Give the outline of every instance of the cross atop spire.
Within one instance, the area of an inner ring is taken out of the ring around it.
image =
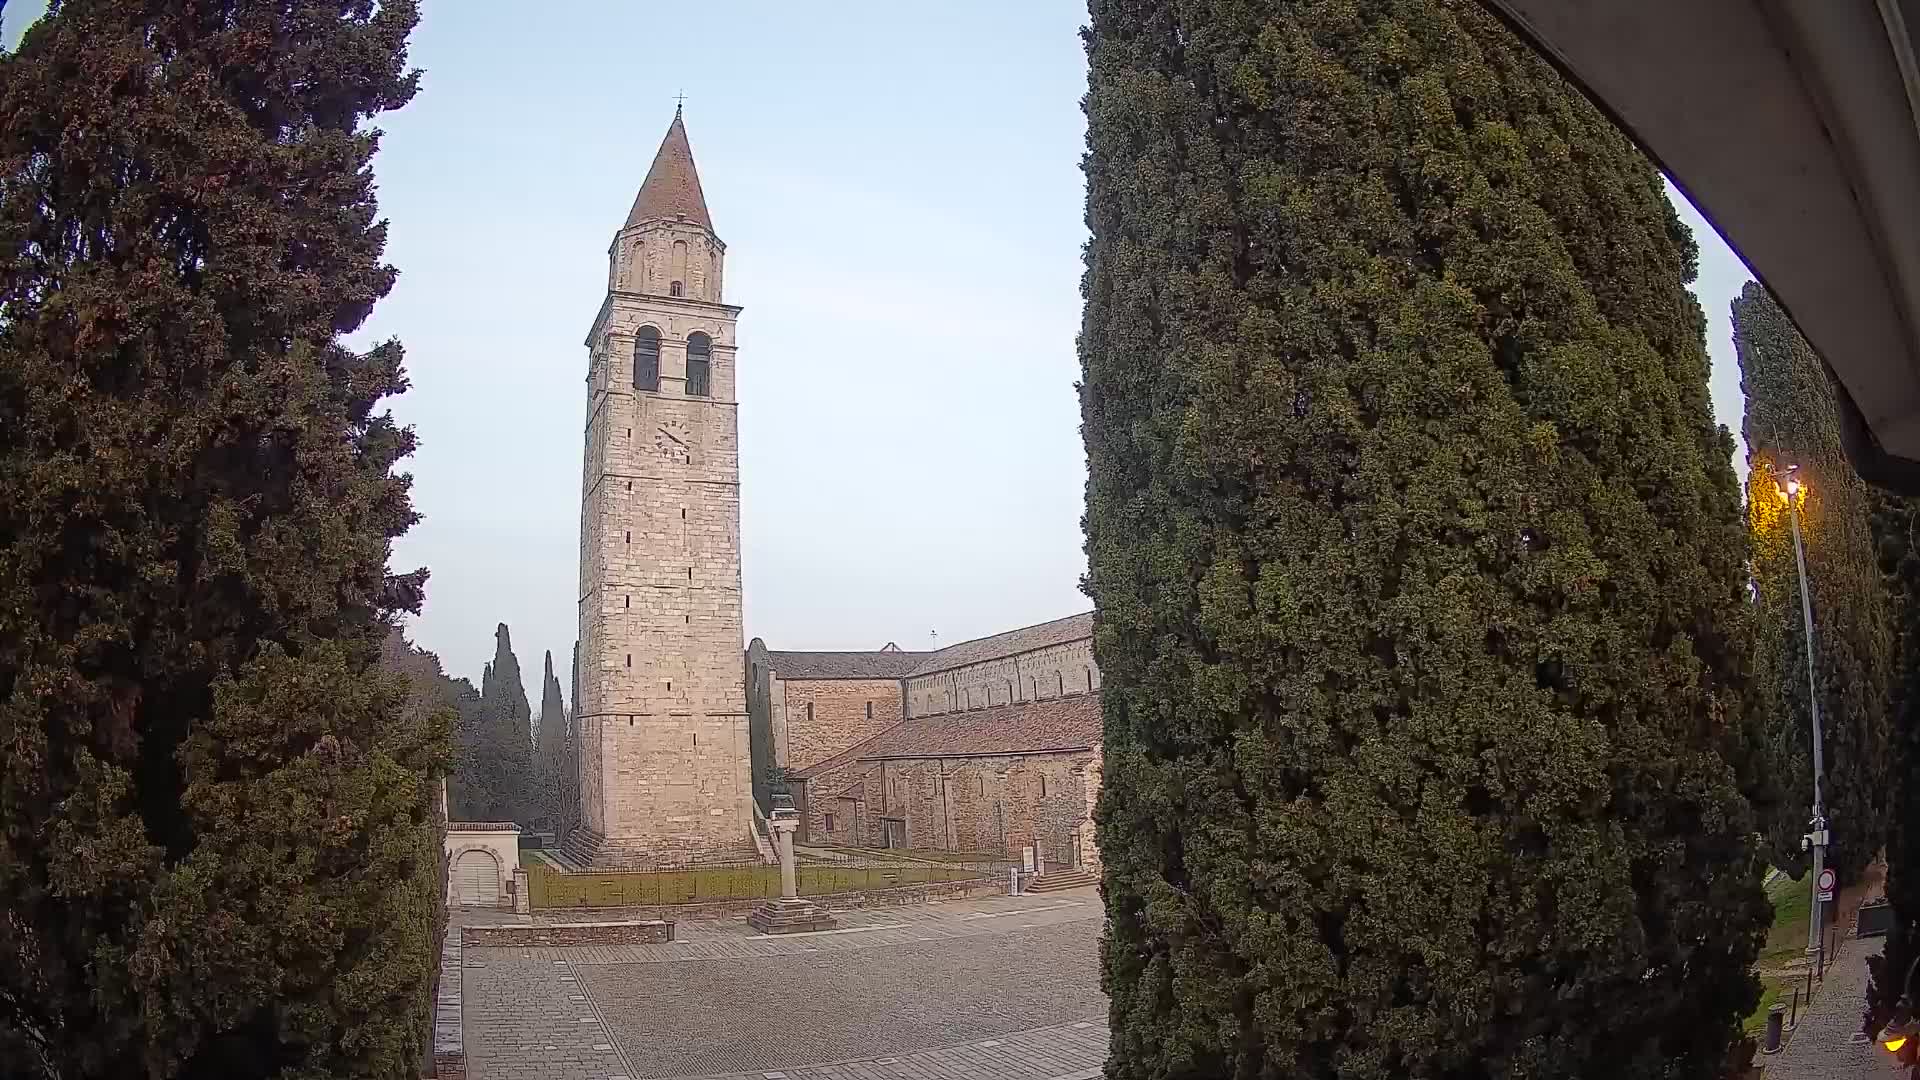
[[[683,90],[675,95],[676,104],[676,119],[680,118],[686,96]]]
[[[646,220],[684,218],[711,231],[713,227],[706,205],[679,106],[675,116],[658,150],[626,221],[627,228]]]

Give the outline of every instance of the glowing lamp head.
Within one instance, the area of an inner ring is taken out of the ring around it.
[[[1916,1065],[1916,1056],[1920,1049],[1920,1043],[1915,1040],[1916,1026],[1911,1007],[1903,997],[1891,1020],[1879,1035],[1878,1042],[1881,1048],[1893,1056],[1895,1060],[1904,1065]]]

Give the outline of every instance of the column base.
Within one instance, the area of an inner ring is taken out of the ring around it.
[[[768,901],[749,915],[747,921],[751,927],[765,934],[786,934],[834,929],[838,922],[823,908],[806,898],[782,898]]]

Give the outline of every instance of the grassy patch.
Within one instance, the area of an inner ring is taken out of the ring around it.
[[[1809,880],[1804,876],[1797,882],[1782,875],[1766,888],[1767,897],[1773,906],[1774,918],[1758,962],[1763,969],[1780,967],[1803,957],[1808,934],[1811,902]]]
[[[772,898],[781,894],[778,867],[756,865],[665,871],[563,874],[543,865],[529,866],[529,899],[536,908],[642,906]],[[923,865],[872,866],[866,867],[813,864],[797,867],[797,884],[800,895],[817,895],[973,879],[980,875],[966,868]]]
[[[1776,1003],[1789,1002],[1793,995],[1793,988],[1797,980],[1781,978],[1762,977],[1761,981],[1762,991],[1761,997],[1755,1009],[1742,1023],[1745,1034],[1757,1036],[1764,1032],[1767,1014],[1771,1006]]]

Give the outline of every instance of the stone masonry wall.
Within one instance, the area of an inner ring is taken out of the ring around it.
[[[794,770],[803,769],[839,753],[902,720],[901,682],[894,679],[858,680],[807,680],[783,679],[785,734],[781,763]]]
[[[808,779],[807,826],[810,835],[838,843],[877,848],[886,845],[886,820],[904,820],[908,847],[988,854],[1013,859],[1038,836],[1051,864],[1068,864],[1099,865],[1091,830],[1091,813],[1099,782],[1100,751],[981,757],[854,762]],[[856,784],[859,798],[832,798]],[[826,814],[834,814],[834,831],[826,832]]]
[[[923,716],[963,709],[1007,704],[1014,701],[1042,700],[1099,689],[1101,676],[1092,656],[1091,639],[1082,639],[950,670],[909,677],[904,680],[907,716]]]
[[[737,416],[734,394],[736,309],[703,300],[615,291],[609,294],[587,340],[592,351],[582,493],[580,600],[583,838],[584,854],[603,865],[669,864],[750,852],[750,752],[742,663]],[[659,393],[637,392],[632,383],[632,342],[640,325],[656,327],[661,337]],[[711,397],[689,397],[685,392],[686,340],[696,330],[712,338]],[[687,225],[662,225],[677,238]]]

